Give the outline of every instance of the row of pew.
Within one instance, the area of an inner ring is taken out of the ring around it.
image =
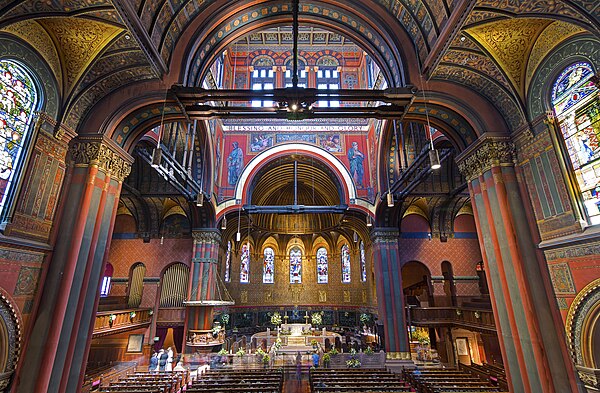
[[[112,393],[177,393],[181,391],[183,387],[187,385],[190,381],[189,373],[186,371],[184,372],[136,372],[129,374],[124,378],[119,379],[117,382],[112,382],[106,387],[101,388],[99,392]]]
[[[498,386],[494,386],[488,381],[482,380],[479,376],[463,371],[456,369],[418,369],[414,370],[403,370],[403,377],[413,385],[418,393],[483,393],[500,392],[503,390]]]
[[[485,363],[483,365],[479,365],[475,363],[471,363],[471,365],[459,364],[460,369],[471,373],[477,375],[481,378],[485,380],[489,380],[493,384],[497,385],[504,390],[508,391],[508,384],[506,378],[505,372],[503,367],[497,365]]]
[[[283,371],[274,369],[222,369],[218,370],[209,370],[202,374],[186,388],[186,393],[240,393],[244,392],[251,393],[281,393],[283,388]]]
[[[411,386],[397,374],[395,374],[385,369],[311,369],[309,376],[310,389],[312,393],[343,392],[347,393],[358,392],[414,392]]]

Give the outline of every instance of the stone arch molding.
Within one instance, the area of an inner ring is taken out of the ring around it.
[[[6,294],[0,289],[0,340],[4,342],[2,353],[0,353],[0,364],[3,368],[0,368],[0,392],[5,392],[9,386],[20,355],[22,335],[21,328],[22,324],[18,312]]]
[[[349,203],[361,206],[371,211],[372,205],[366,201],[357,198],[356,189],[351,176],[348,170],[339,159],[324,150],[312,145],[297,143],[276,146],[254,157],[245,167],[241,175],[235,190],[235,200],[240,201],[244,200],[244,194],[253,177],[263,164],[270,160],[274,156],[285,152],[296,153],[307,153],[318,157],[331,166],[339,177],[339,179],[345,190]]]
[[[589,316],[596,312],[600,305],[600,278],[593,281],[580,291],[575,298],[569,309],[565,324],[567,340],[573,361],[578,365],[590,368],[594,368],[590,354],[585,354],[585,346],[590,340],[589,330],[596,324],[594,323],[590,324]]]

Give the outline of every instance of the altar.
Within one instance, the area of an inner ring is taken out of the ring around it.
[[[268,350],[279,338],[281,346],[277,351],[284,353],[288,352],[305,351],[311,350],[315,341],[325,348],[327,339],[330,346],[334,346],[336,337],[342,339],[338,333],[327,331],[325,328],[319,329],[312,328],[310,324],[299,324],[283,324],[274,331],[269,328],[265,331],[252,335],[252,341],[258,347],[265,346]]]

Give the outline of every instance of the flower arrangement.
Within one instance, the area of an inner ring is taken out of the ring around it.
[[[278,326],[282,323],[282,319],[281,315],[277,312],[275,312],[271,317],[271,323],[276,326]]]
[[[227,325],[230,319],[230,315],[226,313],[221,315],[221,320],[223,324],[223,325]]]
[[[236,354],[238,357],[242,357],[246,354],[245,353],[244,349],[240,348],[236,353]]]
[[[324,354],[322,359],[324,363],[326,363],[330,362],[331,358],[331,355],[328,353],[326,353]]]
[[[332,356],[339,354],[339,352],[334,346],[328,353]]]
[[[262,348],[259,347],[256,351],[256,354],[262,356],[264,356],[265,353]]]
[[[477,319],[481,318],[481,314],[477,311],[476,310],[474,314]]]
[[[367,347],[364,352],[365,354],[370,355],[374,354],[374,352],[372,348],[370,347],[372,346],[367,346]]]
[[[267,354],[265,354],[262,358],[263,365],[264,364],[268,364],[270,361],[270,356]]]
[[[322,324],[322,312],[316,312],[311,315],[311,323],[314,325],[318,326],[318,325]]]
[[[318,345],[318,341],[316,339],[312,339],[314,340],[311,340],[311,344],[313,347]]]
[[[361,361],[354,357],[347,361],[346,362],[347,367],[352,368],[360,368],[361,366]]]
[[[111,314],[109,317],[109,319],[112,323],[113,322],[116,320],[117,316],[115,314]]]
[[[357,352],[354,348],[351,348],[350,353],[349,351],[350,355],[354,356],[358,353]]]
[[[131,311],[129,315],[130,319],[134,319],[136,315],[136,312],[135,311]]]
[[[228,351],[227,350],[223,348],[223,349],[220,350],[217,354],[221,356],[229,354],[228,353]]]
[[[219,326],[214,326],[211,331],[211,332],[213,336],[213,337],[217,337],[221,330],[221,327]]]
[[[368,323],[370,321],[370,317],[369,314],[363,313],[360,316],[360,322],[364,324]]]
[[[282,341],[281,338],[277,338],[277,339],[273,345],[273,347],[276,349],[274,350],[278,350],[280,349],[282,345]]]
[[[424,330],[420,329],[416,329],[412,334],[412,338],[416,340],[422,345],[428,345],[430,344],[430,340],[429,336]]]

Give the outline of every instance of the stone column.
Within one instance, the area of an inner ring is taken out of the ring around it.
[[[385,349],[388,366],[403,361],[410,360],[410,350],[407,331],[400,260],[398,252],[399,230],[389,228],[375,228],[371,234],[373,249],[375,275],[379,313],[379,320],[383,321],[384,325]]]
[[[47,270],[47,275],[40,292],[41,299],[23,361],[23,372],[16,388],[16,392],[76,392],[80,390],[86,365],[93,327],[100,284],[106,261],[104,257],[113,228],[122,182],[129,173],[133,159],[112,141],[101,136],[75,138],[69,149],[70,184],[65,186],[61,198],[64,205],[58,227],[56,242]]]
[[[188,298],[186,311],[185,332],[184,336],[187,341],[187,330],[200,330],[212,328],[213,310],[214,306],[201,303],[219,300],[217,291],[218,271],[218,252],[221,239],[219,232],[214,229],[205,229],[201,230],[193,230],[192,235],[194,239],[192,258],[188,288]],[[219,285],[224,285],[219,280]]]
[[[551,289],[545,285],[549,274],[543,261],[539,261],[535,243],[527,219],[527,209],[532,208],[524,202],[520,193],[520,180],[515,167],[515,153],[513,144],[508,138],[484,135],[472,146],[457,158],[459,168],[468,181],[480,246],[486,270],[497,330],[510,389],[515,392],[565,392],[576,391],[572,368],[562,355],[561,346],[565,345],[563,328],[555,324],[552,314]]]

